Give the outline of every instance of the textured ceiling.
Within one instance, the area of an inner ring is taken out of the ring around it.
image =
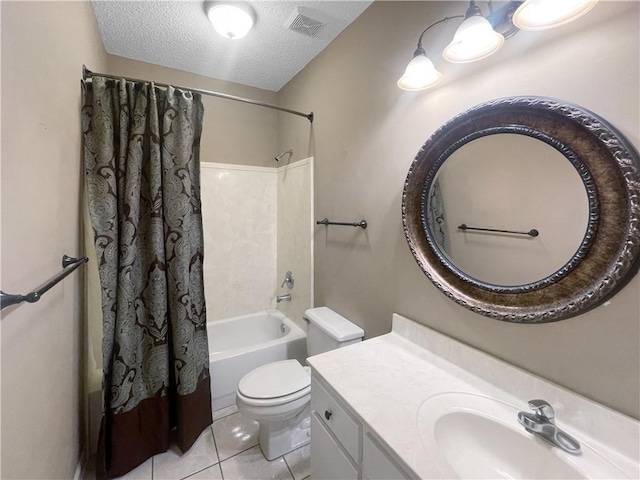
[[[111,54],[233,82],[274,91],[279,90],[331,42],[334,38],[373,2],[368,0],[344,1],[279,1],[264,0],[249,2],[257,14],[256,24],[245,38],[237,40],[231,40],[218,35],[207,18],[202,1],[110,0],[92,0],[93,6],[106,51]],[[297,7],[302,7],[326,24],[314,39],[287,28],[288,20]]]

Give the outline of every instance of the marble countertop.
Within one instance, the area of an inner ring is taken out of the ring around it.
[[[527,411],[527,400],[541,397],[555,408],[557,424],[602,454],[631,478],[639,478],[640,425],[638,421],[457,341],[401,316],[394,315],[392,333],[309,358],[308,362],[315,373],[324,379],[356,414],[386,445],[394,457],[418,478],[439,478],[420,439],[418,415],[421,406],[429,397],[446,392],[466,392],[498,399]]]

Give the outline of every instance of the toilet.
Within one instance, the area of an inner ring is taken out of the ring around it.
[[[263,365],[246,374],[239,382],[236,393],[236,403],[241,414],[259,422],[259,443],[266,458],[272,460],[309,443],[310,439],[310,367],[303,366],[296,360],[284,360]],[[359,327],[327,307],[319,307],[306,310],[304,317],[308,322],[307,343],[308,356],[311,356],[362,341],[365,332]]]

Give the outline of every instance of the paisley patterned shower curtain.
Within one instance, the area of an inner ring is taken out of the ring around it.
[[[171,428],[176,427],[175,440],[183,452],[189,449],[203,430],[212,423],[203,277],[203,236],[200,193],[199,146],[202,127],[203,107],[200,96],[173,88],[162,89],[149,84],[95,77],[84,85],[83,126],[88,203],[95,241],[102,295],[103,329],[103,414],[98,450],[97,476],[111,478],[123,475],[152,456],[170,448]]]
[[[445,207],[439,181],[437,178],[431,187],[428,198],[427,219],[428,225],[438,247],[446,254],[450,253],[449,242],[447,234],[447,227],[446,222]]]

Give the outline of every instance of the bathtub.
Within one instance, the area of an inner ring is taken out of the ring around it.
[[[296,359],[302,363],[306,360],[306,333],[277,309],[260,312],[207,323],[207,327],[210,361],[212,408],[216,410],[235,404],[236,388],[240,379],[246,374],[259,366],[279,360]]]

